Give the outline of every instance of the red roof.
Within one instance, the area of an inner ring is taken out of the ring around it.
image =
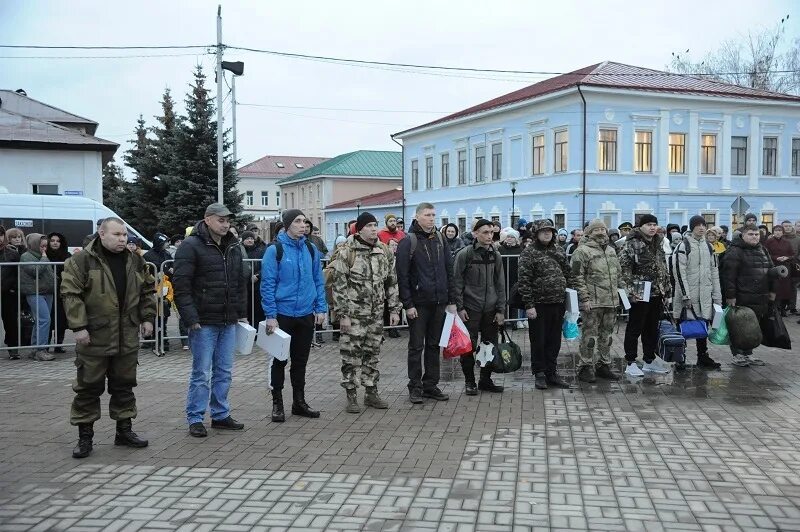
[[[402,203],[403,195],[403,190],[392,189],[386,191],[348,200],[327,206],[326,209],[334,209],[357,208],[359,203],[362,209],[369,207],[377,207]]]
[[[239,168],[238,172],[240,176],[253,177],[274,177],[281,178],[290,176],[328,160],[328,158],[318,157],[307,157],[267,155],[257,160]]]
[[[545,80],[425,124],[396,134],[401,135],[420,128],[442,123],[510,104],[524,101],[579,85],[584,86],[614,88],[619,89],[740,98],[751,98],[800,102],[800,96],[778,93],[734,85],[699,77],[672,73],[607,61],[589,66]]]

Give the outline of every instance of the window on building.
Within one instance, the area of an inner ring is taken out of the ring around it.
[[[634,215],[634,224],[635,226],[639,226],[641,221],[641,217],[645,215],[646,214],[652,214],[652,212],[635,212]]]
[[[427,157],[425,161],[425,175],[426,189],[431,190],[433,187],[433,157]]]
[[[766,176],[773,176],[777,175],[777,162],[778,140],[776,137],[765,137],[763,140],[763,147],[762,174]]]
[[[293,208],[295,208],[296,207],[295,202],[295,194],[296,193],[292,192],[290,197],[291,199],[291,203],[290,207]]]
[[[267,191],[261,191],[261,206],[265,207],[269,205],[269,192]]]
[[[306,200],[306,191],[305,187],[301,187],[301,191],[300,200],[301,201],[300,206],[305,206]]]
[[[417,191],[419,187],[419,177],[418,160],[411,160],[411,187],[412,191]]]
[[[701,138],[701,174],[716,174],[716,135],[712,134],[703,134]]]
[[[732,232],[742,225],[743,225],[744,221],[744,214],[740,215],[733,212],[731,219],[731,226],[729,229],[728,239],[732,239]]]
[[[599,170],[613,172],[617,170],[617,129],[599,129]]]
[[[603,213],[601,216],[604,223],[608,228],[614,227],[618,224],[615,223],[614,215],[612,214],[607,213]]]
[[[447,217],[442,217],[441,220],[441,227],[444,227],[449,224],[449,218]]]
[[[557,213],[555,214],[554,215],[554,223],[557,229],[560,229],[565,228],[566,224],[566,215],[563,213]]]
[[[792,139],[792,158],[791,175],[796,176],[800,175],[800,139]]]
[[[246,205],[249,206],[253,206],[254,204],[254,195],[253,191],[248,190],[245,194]]]
[[[337,222],[338,223],[334,223],[334,233],[337,237],[340,235],[339,230],[339,225],[341,225]]]
[[[511,217],[510,218],[511,223],[510,225],[512,228],[516,228],[518,224],[521,215],[512,213]]]
[[[276,206],[279,207],[280,207],[280,192],[278,191],[276,191]]]
[[[652,173],[652,131],[636,131],[635,134],[634,172],[642,173]]]
[[[533,137],[532,159],[533,163],[532,175],[543,175],[545,170],[545,138],[544,133]]]
[[[466,184],[467,176],[467,150],[459,150],[457,155],[458,157],[458,184],[462,185]]]
[[[445,153],[441,155],[441,187],[449,187],[449,153]]]
[[[322,200],[321,188],[321,184],[318,183],[316,186],[317,201],[321,202]]]
[[[701,214],[705,220],[707,227],[717,226],[717,214],[714,212],[705,212]]]
[[[562,173],[567,171],[568,167],[568,131],[564,130],[555,132],[554,159],[554,171],[557,173]]]
[[[496,143],[491,145],[491,154],[492,158],[491,163],[491,174],[492,180],[500,180],[502,177],[502,143]]]
[[[457,223],[459,230],[459,234],[463,236],[466,232],[466,217],[459,217]]]
[[[304,165],[300,163],[295,163],[296,168],[301,169],[305,168],[304,167]]]
[[[59,186],[54,184],[32,184],[32,194],[39,195],[59,195]]]
[[[685,149],[686,135],[679,133],[669,133],[669,172],[675,174],[681,174],[685,173]]]
[[[500,222],[500,216],[498,215],[492,215],[491,217],[491,221],[494,222]]]
[[[475,148],[475,161],[476,167],[475,182],[483,182],[485,179],[485,167],[486,151],[484,146]]]
[[[747,157],[748,141],[747,137],[737,136],[731,137],[731,175],[747,175]]]
[[[285,167],[284,163],[280,162],[277,162],[275,163],[278,168],[283,168]]]
[[[761,224],[766,225],[769,231],[772,232],[774,224],[774,219],[775,217],[774,212],[761,212]]]

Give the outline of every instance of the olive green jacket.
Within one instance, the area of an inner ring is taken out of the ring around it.
[[[90,336],[90,345],[78,345],[76,351],[79,356],[109,356],[137,354],[139,346],[139,324],[153,320],[156,314],[155,280],[142,257],[126,250],[122,252],[127,255],[126,268],[127,283],[125,301],[119,303],[112,273],[99,247],[101,243],[99,238],[95,238],[87,247],[67,260],[62,274],[61,295],[69,328],[78,331],[86,328]]]

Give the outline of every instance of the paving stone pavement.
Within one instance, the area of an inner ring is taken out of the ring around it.
[[[529,369],[495,378],[507,388],[505,394],[464,395],[460,369],[454,361],[444,361],[442,388],[451,395],[450,401],[411,405],[406,398],[406,332],[401,339],[388,339],[383,349],[381,388],[391,408],[347,415],[335,345],[330,342],[313,350],[308,370],[307,399],[323,413],[317,421],[290,416],[284,424],[270,423],[264,354],[237,357],[231,396],[234,416],[247,425],[242,433],[209,430],[209,438],[198,440],[188,436],[183,412],[191,355],[177,350],[160,359],[143,350],[140,361],[136,431],[151,440],[148,449],[115,448],[104,397],[104,419],[96,424],[95,451],[80,462],[69,455],[78,435],[67,419],[75,365],[69,353],[51,363],[2,359],[0,369],[0,530],[335,530],[709,530],[800,530],[800,360],[796,351],[756,350],[768,365],[745,369],[732,367],[726,350],[713,345],[711,354],[724,363],[723,371],[692,371],[633,382],[574,385],[568,390],[535,391]],[[570,381],[574,377],[575,344],[565,344],[559,363]],[[529,342],[525,330],[512,333],[527,355],[525,367],[529,368]],[[789,321],[794,341],[800,343],[800,327]],[[619,358],[623,325],[615,341],[615,355]],[[689,362],[694,361],[695,347],[690,344]]]

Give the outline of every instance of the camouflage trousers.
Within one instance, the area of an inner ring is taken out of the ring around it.
[[[341,385],[346,389],[357,389],[359,380],[363,387],[376,387],[380,374],[378,369],[379,355],[383,332],[382,312],[375,315],[364,318],[350,318],[351,326],[349,333],[340,333],[340,351],[342,362],[342,378]]]
[[[612,343],[612,337],[617,318],[616,308],[595,308],[589,311],[581,313],[582,321],[580,344],[579,366],[593,366],[597,364],[611,364],[610,348]]]

